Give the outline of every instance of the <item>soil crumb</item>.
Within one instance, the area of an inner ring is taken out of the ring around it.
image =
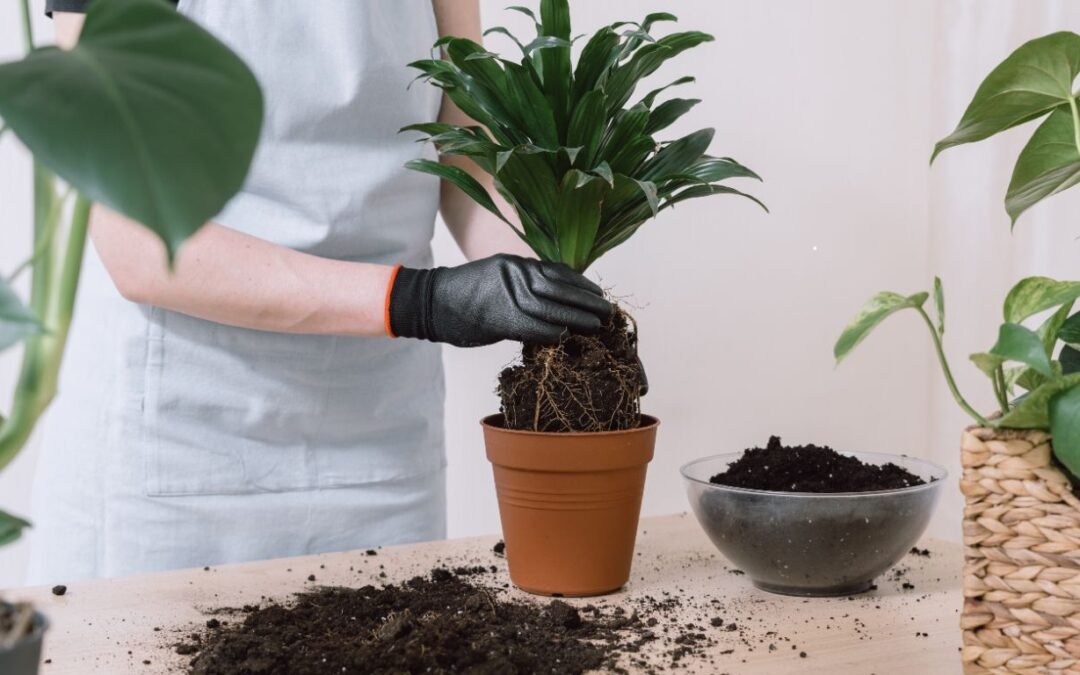
[[[505,426],[510,429],[549,432],[593,432],[632,429],[641,425],[640,392],[644,376],[637,354],[637,335],[627,314],[620,310],[615,313],[609,323],[594,335],[565,334],[558,345],[548,346],[529,344],[524,345],[520,362],[503,370],[499,377],[498,391]]]
[[[773,435],[765,448],[749,449],[723,472],[711,477],[710,482],[734,487],[774,491],[822,493],[857,492],[903,488],[925,484],[924,480],[893,463],[878,465],[867,464],[854,457],[845,456],[826,446],[807,445],[803,446],[783,446],[779,437]]]
[[[198,641],[184,642],[183,651],[198,650],[187,671],[196,675],[302,675],[330,673],[531,673],[571,674],[612,667],[623,643],[635,637],[619,631],[639,622],[636,618],[619,621],[587,615],[559,600],[539,604],[499,599],[499,591],[473,583],[468,577],[480,572],[437,569],[428,577],[416,577],[399,585],[355,588],[329,587],[297,595],[290,605],[270,604],[247,614],[241,623],[204,633]]]

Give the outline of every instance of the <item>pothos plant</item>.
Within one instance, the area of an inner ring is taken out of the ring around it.
[[[839,338],[833,353],[839,362],[885,318],[903,309],[915,310],[927,325],[950,392],[960,406],[980,425],[999,428],[1040,429],[1051,431],[1055,456],[1075,476],[1080,476],[1080,313],[1070,314],[1080,294],[1080,282],[1029,276],[1013,286],[1005,300],[997,340],[988,351],[970,355],[971,361],[988,377],[1001,414],[984,417],[959,393],[941,343],[945,332],[944,296],[940,279],[934,279],[934,320],[924,307],[932,294],[925,292],[907,296],[886,292],[873,297]],[[1080,182],[1080,110],[1072,84],[1080,72],[1080,36],[1070,32],[1060,32],[1030,41],[1019,48],[984,79],[954,132],[936,144],[932,158],[954,145],[979,141],[1020,124],[1043,119],[1018,157],[1005,198],[1005,208],[1014,225],[1023,212],[1042,200]],[[1046,311],[1050,314],[1034,327],[1025,324]]]
[[[220,210],[242,185],[254,153],[262,123],[262,94],[253,74],[236,54],[195,23],[156,0],[97,0],[91,3],[78,44],[70,50],[35,46],[28,0],[20,3],[27,55],[21,60],[0,65],[0,138],[10,130],[33,155],[33,249],[26,261],[0,279],[0,351],[23,344],[22,365],[9,413],[0,417],[0,471],[16,457],[56,393],[59,371],[74,307],[92,202],[99,202],[146,226],[164,242],[170,261],[183,241]],[[0,510],[0,545],[12,542],[29,523]],[[29,303],[24,303],[15,289],[24,274],[30,277]]]
[[[671,87],[694,81],[688,75],[636,97],[637,86],[669,60],[714,38],[699,31],[676,32],[657,38],[652,32],[656,23],[677,21],[667,12],[650,14],[640,22],[619,22],[601,27],[583,45],[575,62],[568,0],[541,0],[538,17],[528,7],[509,7],[534,23],[536,35],[526,43],[501,26],[485,32],[503,34],[517,44],[521,58],[505,58],[468,39],[448,36],[435,43],[444,56],[410,64],[479,124],[472,126],[437,123],[413,124],[402,129],[423,132],[442,156],[465,156],[493,178],[494,187],[515,212],[517,225],[501,211],[485,188],[467,172],[455,166],[424,159],[408,162],[407,167],[447,180],[508,225],[542,260],[562,263],[579,272],[628,239],[647,221],[662,211],[689,199],[725,194],[757,199],[722,182],[735,178],[759,178],[754,172],[732,159],[708,154],[715,130],[704,128],[669,141],[661,140],[666,130],[700,101],[686,98],[659,99]],[[505,423],[512,428],[540,431],[602,431],[628,428],[638,423],[641,367],[636,354],[636,334],[626,329],[627,315],[619,312],[604,339],[565,335],[563,347],[524,346],[522,364],[503,371],[499,387]]]

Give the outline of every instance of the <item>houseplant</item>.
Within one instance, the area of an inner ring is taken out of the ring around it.
[[[646,220],[684,200],[718,194],[747,195],[720,182],[730,178],[758,176],[734,160],[706,155],[714,130],[705,128],[666,143],[656,137],[699,101],[674,97],[658,104],[664,86],[635,99],[636,85],[670,59],[713,38],[692,30],[654,38],[653,25],[676,20],[668,13],[649,14],[641,23],[621,22],[602,27],[586,41],[574,65],[568,0],[541,0],[539,18],[527,7],[511,7],[536,23],[536,37],[525,44],[501,26],[488,30],[508,35],[520,47],[521,59],[506,59],[469,40],[450,36],[437,42],[445,57],[411,63],[479,125],[415,124],[404,129],[424,132],[442,156],[463,155],[492,177],[496,190],[513,207],[519,226],[506,217],[483,186],[460,168],[428,160],[411,161],[409,167],[451,182],[514,229],[542,260],[561,262],[582,273],[601,256],[628,239]],[[620,310],[598,335],[568,335],[556,346],[524,345],[521,363],[505,370],[499,378],[502,415],[486,418],[484,427],[489,459],[493,460],[512,577],[517,585],[532,591],[581,595],[610,591],[623,585],[628,575],[646,465],[651,457],[657,421],[640,414],[640,373],[633,320]],[[667,86],[689,83],[693,78],[681,77]]]
[[[99,0],[91,5],[78,45],[69,50],[34,46],[28,0],[22,0],[22,15],[27,54],[22,60],[0,65],[0,136],[10,130],[34,156],[33,179],[34,201],[33,252],[24,264],[0,280],[0,350],[23,344],[22,366],[9,414],[0,417],[0,471],[16,457],[54,396],[78,284],[92,201],[101,203],[145,225],[162,238],[171,259],[183,241],[220,210],[243,183],[256,146],[262,119],[262,95],[254,76],[238,56],[204,30],[163,3],[147,0]],[[0,648],[0,673],[35,673],[44,620],[24,607],[0,605]],[[0,546],[14,541],[29,524],[21,518],[0,510]],[[30,276],[29,304],[24,304],[12,285],[24,271]]]
[[[944,297],[939,279],[933,289],[936,322],[925,308],[930,292],[907,296],[880,292],[864,308],[836,343],[835,356],[842,360],[881,320],[905,308],[917,311],[928,329],[952,396],[977,424],[964,431],[962,446],[965,554],[962,662],[967,673],[1042,672],[1080,672],[1080,602],[1076,582],[1080,577],[1080,504],[1072,489],[1080,469],[1080,313],[1070,313],[1080,294],[1080,283],[1032,277],[1019,281],[1006,296],[997,341],[988,351],[971,355],[972,362],[989,377],[999,409],[995,415],[982,415],[959,393],[941,344],[944,333]],[[979,88],[955,131],[936,145],[933,157],[951,146],[978,141],[1025,122],[1043,119],[1018,157],[1004,203],[1013,224],[1030,206],[1075,184],[1080,174],[1080,113],[1072,83],[1080,72],[1080,35],[1062,31],[1025,43],[990,73]],[[1033,329],[1024,323],[1049,312]]]

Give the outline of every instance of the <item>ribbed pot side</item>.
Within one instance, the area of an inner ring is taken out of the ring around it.
[[[1068,478],[1053,464],[1050,435],[1042,431],[972,427],[963,432],[961,489],[965,498],[963,527],[965,562],[963,577],[964,604],[961,621],[963,636],[962,656],[965,673],[1080,673],[1080,501],[1072,492]]]
[[[658,420],[643,415],[641,427],[624,431],[588,433],[553,433],[514,431],[501,428],[501,416],[491,416],[482,421],[488,459],[492,462],[510,575],[514,584],[525,591],[543,595],[586,596],[610,593],[622,587],[629,579],[647,465],[653,456]]]
[[[44,616],[35,611],[33,620],[34,629],[30,635],[21,639],[14,644],[6,647],[0,647],[0,675],[38,675],[44,634],[48,627],[48,623]]]

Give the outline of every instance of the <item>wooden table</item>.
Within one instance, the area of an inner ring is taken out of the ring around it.
[[[688,672],[764,674],[878,675],[920,673],[939,675],[960,672],[958,614],[961,603],[960,582],[962,551],[958,545],[932,540],[921,543],[932,552],[929,557],[910,555],[878,581],[878,590],[853,598],[805,599],[776,596],[755,589],[717,553],[690,514],[642,520],[631,583],[617,595],[571,603],[632,606],[645,597],[681,597],[682,606],[653,628],[659,639],[647,643],[642,653],[655,663],[670,663],[675,624],[696,623],[708,637],[705,653],[679,661]],[[29,599],[47,614],[53,625],[46,638],[43,675],[142,674],[181,672],[187,659],[170,648],[193,627],[205,624],[207,610],[260,602],[262,596],[284,600],[293,592],[316,585],[358,585],[399,581],[443,565],[496,565],[499,570],[486,581],[506,584],[505,561],[491,551],[497,537],[482,537],[380,549],[375,557],[356,551],[70,584],[64,597],[53,596],[49,588],[16,589],[2,593],[7,599]],[[511,589],[507,596],[532,597]]]

